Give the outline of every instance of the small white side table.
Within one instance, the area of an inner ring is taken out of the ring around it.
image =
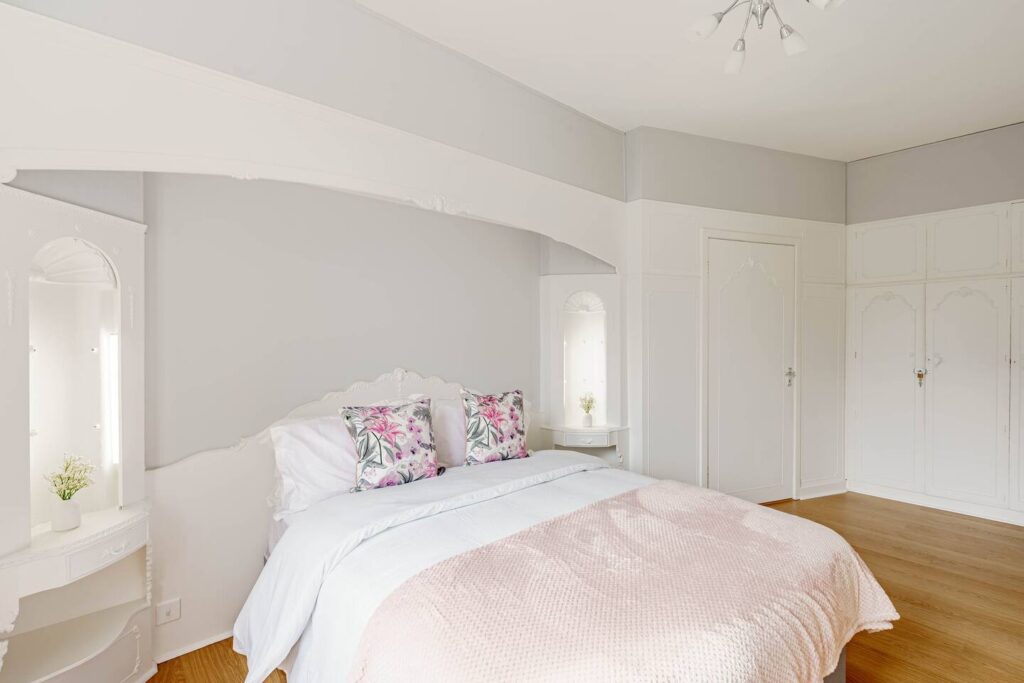
[[[619,444],[624,440],[628,427],[615,425],[606,425],[590,427],[563,425],[559,426],[548,426],[541,428],[552,433],[552,440],[555,445],[576,450],[586,451],[591,449],[600,450],[604,452],[613,451],[618,466],[622,467],[624,463],[623,454]]]

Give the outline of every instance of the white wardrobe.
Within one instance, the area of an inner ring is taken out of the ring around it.
[[[1022,402],[1020,364],[1024,339],[1024,204],[998,204],[848,227],[847,455],[848,489],[1005,521],[1024,522],[1024,474],[1021,467]]]

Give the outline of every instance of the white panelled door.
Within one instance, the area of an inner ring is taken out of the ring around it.
[[[927,428],[927,493],[980,504],[1006,505],[1008,494],[1010,379],[1010,281],[1005,279],[932,283],[927,285],[927,337],[928,373],[926,382]]]
[[[795,250],[794,246],[711,238],[708,249],[708,486],[756,502],[786,499],[794,496],[794,399],[796,383],[794,377]]]
[[[923,490],[924,482],[924,374],[919,380],[916,370],[925,370],[925,286],[915,284],[857,289],[850,294],[849,335],[848,413],[849,435],[847,446],[851,479],[907,490]]]
[[[1012,279],[1011,290],[1012,323],[1011,338],[1012,347],[1011,384],[1011,398],[1010,402],[1011,414],[1010,470],[1009,494],[1010,508],[1024,512],[1024,372],[1022,372],[1022,360],[1024,360],[1024,278]]]

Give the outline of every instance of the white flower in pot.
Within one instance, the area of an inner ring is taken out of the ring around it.
[[[76,528],[81,524],[81,513],[78,502],[73,500],[73,496],[80,491],[93,483],[91,476],[95,469],[92,464],[76,455],[66,455],[60,469],[44,477],[50,485],[50,489],[57,497],[52,509],[52,515],[51,528],[55,531],[64,531]]]
[[[584,427],[593,427],[593,417],[592,412],[596,405],[596,400],[593,394],[588,392],[580,396],[580,408],[584,411],[583,424]]]

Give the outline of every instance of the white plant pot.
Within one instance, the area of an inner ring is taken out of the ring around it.
[[[593,426],[593,414],[585,413],[583,417],[583,426],[588,428]]]
[[[81,522],[81,512],[78,502],[74,500],[63,500],[58,498],[53,502],[51,527],[53,531],[65,531],[74,529],[80,526]]]

